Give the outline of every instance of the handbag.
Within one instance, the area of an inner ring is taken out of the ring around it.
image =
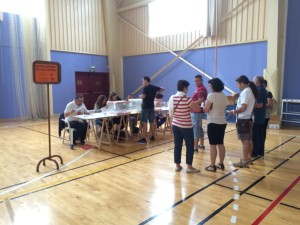
[[[237,119],[236,125],[237,131],[237,132],[242,134],[246,133],[250,133],[251,125],[251,119]]]

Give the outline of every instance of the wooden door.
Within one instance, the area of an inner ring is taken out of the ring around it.
[[[88,110],[89,109],[93,109],[96,101],[99,95],[104,95],[108,97],[109,93],[109,75],[108,73],[88,72],[75,72],[75,76],[76,94],[83,94],[84,98],[84,102]]]

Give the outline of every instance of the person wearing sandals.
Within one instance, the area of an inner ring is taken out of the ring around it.
[[[187,168],[186,173],[197,173],[201,171],[192,166],[193,159],[194,153],[194,141],[193,128],[190,111],[192,109],[199,108],[199,105],[193,102],[192,99],[186,96],[188,90],[189,82],[185,80],[179,80],[177,84],[177,93],[171,96],[168,102],[170,116],[172,117],[172,129],[174,137],[174,161],[176,165],[175,171],[182,171],[181,161],[181,157],[183,140],[185,141],[186,149],[186,160]]]
[[[227,126],[225,115],[225,111],[227,106],[227,98],[223,92],[224,87],[224,83],[218,78],[214,78],[208,81],[209,88],[211,93],[207,96],[207,100],[205,101],[205,105],[203,108],[204,112],[207,113],[207,119],[208,123],[207,127],[207,131],[210,147],[210,156],[211,164],[204,169],[207,171],[216,172],[216,168],[223,170],[225,170],[224,162],[225,154],[224,138],[226,126]],[[219,162],[217,166],[215,165],[217,154],[217,148],[219,151]]]
[[[247,119],[251,120],[256,99],[258,95],[258,91],[257,88],[254,83],[249,81],[248,77],[244,75],[241,75],[240,77],[236,79],[236,84],[238,88],[239,88],[241,92],[238,96],[237,105],[235,110],[232,110],[228,113],[232,115],[235,114],[237,115],[237,119]],[[251,128],[250,126],[249,132],[245,133],[241,133],[237,132],[238,136],[238,139],[241,140],[243,148],[243,159],[236,163],[232,163],[236,167],[244,168],[242,167],[249,167],[249,162],[251,162],[251,158],[253,145],[252,138],[252,123],[250,123]]]

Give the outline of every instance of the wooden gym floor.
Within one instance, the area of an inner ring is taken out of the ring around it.
[[[57,117],[51,119],[51,129],[52,155],[57,154],[63,158],[64,163],[57,172],[54,163],[48,161],[46,166],[41,165],[39,174],[35,171],[38,162],[49,155],[48,145],[47,120],[42,120],[34,122],[0,123],[0,172],[0,224],[76,225],[111,224],[176,224],[180,225],[191,224],[260,224],[300,224],[300,130],[295,128],[276,130],[268,130],[265,157],[256,159],[250,168],[234,168],[231,164],[241,158],[241,144],[237,139],[234,124],[228,124],[225,137],[226,155],[225,165],[227,170],[214,173],[205,171],[204,167],[209,165],[209,146],[206,139],[206,150],[195,153],[193,166],[202,170],[197,174],[187,174],[185,164],[181,172],[174,172],[173,153],[173,139],[169,132],[165,135],[158,133],[157,140],[147,145],[136,145],[137,136],[130,137],[129,141],[121,141],[100,150],[92,148],[86,150],[80,147],[70,150],[68,141],[63,144],[57,133]],[[181,160],[185,163],[185,146]]]

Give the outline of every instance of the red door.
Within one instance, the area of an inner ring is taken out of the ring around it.
[[[88,72],[75,72],[75,74],[76,94],[83,94],[84,98],[84,102],[88,110],[89,109],[94,109],[94,105],[99,95],[104,95],[108,97],[109,93],[109,75],[108,73]]]

